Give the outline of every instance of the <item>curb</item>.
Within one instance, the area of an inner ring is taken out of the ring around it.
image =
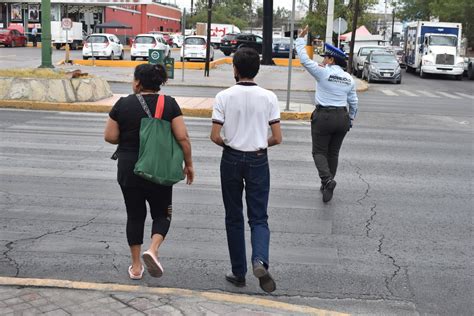
[[[82,103],[65,103],[43,102],[24,100],[0,100],[0,108],[13,109],[38,110],[56,111],[79,112],[109,113],[112,107],[111,105]],[[212,115],[212,109],[199,109],[181,108],[183,115],[190,117],[195,117],[210,118]],[[281,112],[281,120],[309,120],[310,118],[311,112]]]
[[[102,291],[121,292],[150,294],[161,295],[174,295],[184,297],[196,297],[211,301],[257,306],[285,311],[292,312],[305,313],[311,315],[344,316],[348,314],[301,305],[292,304],[268,299],[254,297],[247,295],[231,294],[215,292],[200,291],[176,288],[156,288],[141,286],[120,284],[98,283],[51,279],[24,278],[4,277],[0,277],[0,285],[9,286],[36,287],[43,287],[65,289]]]
[[[147,63],[149,62],[146,60],[139,61],[119,60],[108,60],[94,59],[94,61],[90,58],[86,60],[77,59],[71,60],[72,64],[86,66],[113,67],[126,67],[131,68],[135,67],[140,64]],[[201,70],[205,69],[205,62],[190,62],[174,61],[174,69],[182,69],[184,64],[184,69],[194,69]],[[232,57],[223,57],[209,62],[210,68],[213,69],[218,65],[225,64],[232,64]],[[289,64],[288,59],[280,58],[273,58],[275,65],[280,66],[288,66]],[[292,59],[292,67],[302,67],[299,59]]]

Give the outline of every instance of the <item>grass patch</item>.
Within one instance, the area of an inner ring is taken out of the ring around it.
[[[47,79],[66,79],[71,78],[72,74],[68,73],[63,70],[49,69],[44,69],[37,68],[33,69],[0,69],[0,77],[4,77],[27,78],[33,78],[38,79],[36,78]],[[89,77],[91,76],[86,76]]]

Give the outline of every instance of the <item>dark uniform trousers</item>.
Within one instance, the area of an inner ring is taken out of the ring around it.
[[[312,147],[312,155],[320,177],[323,184],[335,177],[337,171],[339,151],[344,138],[350,127],[350,120],[346,107],[323,107],[318,105],[316,109],[311,116]]]

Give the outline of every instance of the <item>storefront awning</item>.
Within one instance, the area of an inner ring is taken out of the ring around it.
[[[104,23],[95,25],[95,28],[98,29],[132,29],[132,26],[116,21],[110,21]]]

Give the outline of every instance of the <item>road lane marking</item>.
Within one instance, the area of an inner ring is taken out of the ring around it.
[[[399,90],[397,91],[408,96],[412,96],[415,97],[418,95],[416,94],[415,94],[409,91],[405,90]]]
[[[449,98],[456,99],[461,99],[461,98],[445,92],[437,91],[437,93]]]
[[[440,98],[440,97],[430,92],[422,90],[417,90],[417,92],[429,97],[434,98]]]
[[[98,283],[63,280],[53,279],[22,278],[10,277],[0,277],[0,285],[13,286],[40,287],[45,287],[69,289],[121,292],[167,295],[172,295],[190,297],[198,297],[212,301],[232,303],[246,305],[253,305],[273,309],[302,313],[306,313],[310,315],[341,316],[350,315],[343,313],[300,305],[291,304],[272,300],[259,298],[246,295],[231,294],[191,290],[178,288],[163,288],[140,286],[120,284]]]
[[[381,91],[385,94],[389,96],[398,96],[398,94],[397,94],[391,90],[382,89]]]
[[[457,95],[468,98],[473,99],[474,99],[474,96],[472,95],[465,94],[460,92],[455,92]]]

